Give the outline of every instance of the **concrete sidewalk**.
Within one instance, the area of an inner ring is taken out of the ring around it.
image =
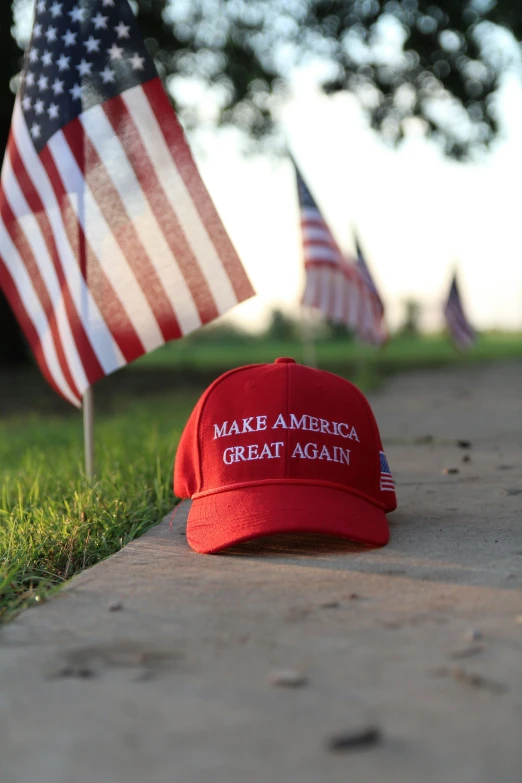
[[[371,399],[397,485],[400,509],[389,517],[393,537],[386,548],[370,551],[335,540],[290,538],[246,544],[222,556],[203,557],[190,551],[183,535],[187,506],[122,551],[76,578],[49,604],[27,611],[0,632],[0,780],[4,783],[171,783],[288,783],[331,783],[343,781],[521,783],[522,756],[522,365],[501,364],[488,367],[399,376]],[[301,687],[271,682],[278,671],[288,669],[303,675]],[[458,448],[457,439],[472,441],[471,449]]]

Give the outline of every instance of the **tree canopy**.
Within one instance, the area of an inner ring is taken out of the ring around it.
[[[519,65],[522,34],[522,5],[510,0],[283,0],[130,0],[161,76],[165,79],[184,123],[189,127],[202,123],[201,86],[207,87],[214,100],[216,123],[237,125],[257,139],[274,130],[273,95],[282,92],[294,67],[316,61],[324,63],[322,85],[326,92],[349,90],[359,98],[374,129],[393,142],[403,138],[412,119],[418,121],[427,134],[439,140],[448,155],[461,159],[477,146],[488,146],[498,133],[498,122],[495,99],[505,70]],[[6,30],[9,3],[0,12],[0,32]],[[14,9],[29,9],[33,0],[14,0]]]
[[[420,123],[426,134],[438,140],[448,155],[462,159],[478,146],[487,147],[499,132],[495,101],[504,72],[519,65],[520,52],[518,42],[522,37],[522,6],[508,0],[385,0],[166,0],[134,0],[140,22],[163,77],[170,83],[182,117],[189,126],[201,120],[189,86],[199,81],[211,89],[219,108],[218,122],[238,125],[254,136],[264,136],[273,129],[271,95],[282,90],[293,68],[319,59],[328,65],[322,87],[329,93],[347,89],[359,97],[372,127],[393,142],[403,138],[412,119]]]

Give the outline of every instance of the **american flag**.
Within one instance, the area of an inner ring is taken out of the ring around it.
[[[360,339],[371,342],[383,342],[381,319],[375,308],[373,298],[355,263],[344,257],[317,205],[298,168],[296,167],[297,186],[300,209],[306,279],[305,288],[301,304],[319,309],[326,318],[334,322],[345,324],[347,328],[355,330]]]
[[[461,350],[466,350],[472,347],[476,339],[476,333],[467,318],[464,311],[457,283],[457,278],[455,273],[452,281],[447,299],[444,306],[444,314],[449,332],[456,346]]]
[[[395,492],[395,486],[389,466],[385,455],[381,450],[379,454],[380,458],[380,491],[390,491]]]
[[[384,315],[384,304],[379,294],[361,248],[358,238],[355,238],[357,259],[356,263],[360,273],[373,296],[381,316],[382,318]]]
[[[31,345],[42,372],[57,392],[78,406],[84,391],[95,381],[148,352],[205,324],[255,293],[203,183],[127,0],[37,0],[32,35],[26,55],[1,177],[0,200],[0,283]]]
[[[361,315],[362,321],[360,328],[362,331],[366,330],[368,341],[379,345],[384,343],[389,338],[384,320],[384,304],[378,292],[361,249],[357,236],[355,239],[357,256],[356,265],[366,290],[366,298],[368,302]]]

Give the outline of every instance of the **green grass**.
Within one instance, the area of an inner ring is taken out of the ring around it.
[[[82,421],[80,413],[64,418],[41,418],[26,414],[0,424],[0,621],[9,617],[24,605],[43,600],[46,592],[78,572],[113,553],[159,521],[173,507],[172,470],[174,453],[183,426],[197,397],[194,393],[182,393],[129,403],[115,415],[98,417],[96,423],[97,480],[91,485],[83,477],[83,456]]]
[[[232,367],[290,355],[302,361],[301,345],[296,341],[271,341],[259,339],[240,339],[218,342],[196,337],[168,345],[98,384],[95,390],[96,412],[96,481],[91,485],[83,477],[83,445],[82,416],[54,394],[37,373],[16,375],[4,381],[0,390],[0,410],[6,418],[0,420],[0,622],[12,616],[23,606],[44,600],[48,592],[81,570],[110,555],[159,521],[173,507],[172,466],[179,436],[191,410],[204,387],[220,373]],[[400,370],[517,357],[522,357],[522,335],[483,335],[474,349],[462,358],[445,339],[435,337],[418,340],[395,340],[379,351],[352,342],[318,341],[317,346],[318,365],[349,378],[366,391],[380,383],[384,375]]]
[[[505,358],[522,357],[522,333],[483,333],[472,350],[462,356],[446,337],[436,335],[420,339],[396,338],[380,349],[353,341],[331,340],[317,340],[316,349],[318,365],[325,369],[332,369],[344,375],[358,373],[361,368],[371,366],[386,373],[398,370],[440,366],[453,363],[465,363]],[[133,366],[137,369],[148,367],[172,367],[184,371],[203,369],[220,372],[229,367],[252,363],[272,361],[278,356],[292,356],[298,361],[303,361],[303,346],[298,340],[269,340],[255,337],[224,342],[201,339],[199,332],[181,341],[172,342],[138,360]]]

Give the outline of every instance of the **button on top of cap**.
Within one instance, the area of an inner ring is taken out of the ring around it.
[[[280,358],[276,358],[274,363],[296,363],[295,359],[294,359],[290,357],[278,357]]]

